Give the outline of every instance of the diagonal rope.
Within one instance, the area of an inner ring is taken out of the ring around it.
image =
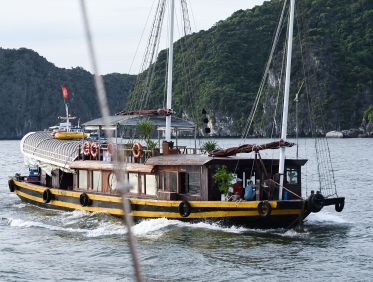
[[[253,107],[252,108],[248,118],[247,119],[246,127],[244,129],[241,138],[241,143],[245,143],[250,130],[257,110],[266,82],[269,73],[269,69],[272,62],[272,60],[278,41],[283,20],[287,1],[285,0],[283,6],[279,22],[277,26],[275,35],[273,41],[272,47],[270,53],[265,69],[257,94],[255,98]]]
[[[94,75],[94,79],[96,88],[96,93],[100,108],[101,115],[103,119],[103,124],[108,124],[109,111],[106,93],[102,77],[99,73],[92,37],[90,29],[88,17],[85,2],[84,0],[80,0],[81,11],[82,15],[87,45],[90,58]],[[124,217],[127,227],[127,234],[135,275],[137,281],[143,281],[140,269],[136,247],[136,239],[132,231],[133,220],[130,214],[131,213],[130,202],[124,195],[129,191],[130,185],[126,183],[122,173],[118,173],[121,169],[119,160],[115,157],[114,164],[114,172],[118,180],[118,186],[122,193],[122,201],[124,212]],[[108,139],[112,138],[112,131],[106,129],[106,132]],[[119,154],[112,154],[115,156]]]

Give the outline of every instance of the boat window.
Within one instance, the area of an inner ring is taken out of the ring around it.
[[[298,184],[298,172],[296,168],[287,168],[286,171],[286,179],[289,184]]]
[[[156,195],[156,179],[155,175],[145,175],[146,181],[146,194],[149,195]]]
[[[102,189],[102,182],[101,171],[93,171],[92,174],[92,189],[95,191],[101,191]]]
[[[116,176],[114,172],[112,172],[109,176],[109,186],[111,190],[113,190],[117,189],[117,180]]]
[[[181,191],[179,191],[183,194],[200,194],[201,188],[201,175],[200,168],[198,167],[186,167],[184,171],[180,173]]]
[[[87,171],[85,170],[79,170],[79,178],[78,176],[79,180],[78,179],[79,183],[79,189],[87,189],[88,185],[87,187]]]
[[[177,173],[175,172],[161,172],[159,176],[159,189],[164,191],[173,192],[177,192]]]
[[[138,193],[138,173],[129,173],[128,176],[130,178],[128,178],[130,186],[131,186],[130,191],[132,193]]]

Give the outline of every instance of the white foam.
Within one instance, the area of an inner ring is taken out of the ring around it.
[[[18,219],[8,219],[9,226],[27,228],[34,227],[47,229],[53,231],[59,231],[82,234],[82,235],[90,238],[117,235],[124,235],[127,231],[126,227],[120,222],[113,222],[109,220],[101,220],[93,218],[93,223],[98,227],[82,228],[76,227],[71,227],[72,224],[85,220],[86,217],[94,217],[94,214],[81,211],[72,211],[74,212],[65,213],[62,222],[56,222],[56,225],[48,224],[38,221]],[[153,219],[145,220],[133,226],[133,231],[136,236],[150,238],[158,238],[162,236],[168,231],[170,227],[183,228],[204,229],[229,233],[239,234],[247,232],[262,233],[270,233],[287,237],[301,237],[306,235],[293,230],[281,231],[278,229],[263,230],[259,229],[252,229],[241,227],[231,226],[233,227],[224,227],[214,223],[198,222],[200,223],[190,223],[163,218],[159,218],[157,219]],[[324,222],[327,217],[323,216],[322,218]],[[333,219],[336,216],[330,215]]]
[[[224,227],[214,223],[209,224],[211,223],[199,222],[201,223],[185,223],[186,226],[193,228],[200,228],[218,231],[221,231],[229,233],[241,233],[246,232],[251,230],[246,228],[233,226],[231,227]]]
[[[295,230],[292,229],[288,230],[284,233],[280,234],[280,235],[284,237],[295,238],[301,238],[306,237],[310,234],[307,232],[299,232]]]
[[[333,223],[337,224],[350,223],[341,217],[327,212],[320,212],[318,213],[314,213],[310,214],[308,218],[308,222],[313,223]]]
[[[67,225],[69,224],[73,224],[80,221],[83,218],[91,215],[89,212],[81,210],[73,210],[75,211],[67,212],[63,212],[61,215],[60,214],[62,223]]]
[[[26,228],[30,227],[34,227],[43,228],[54,231],[65,231],[84,232],[84,230],[80,229],[66,228],[58,226],[50,225],[35,221],[18,219],[8,219],[8,222],[10,226],[15,227],[26,227]]]
[[[233,227],[223,227],[217,224],[211,223],[202,222],[196,223],[190,223],[174,220],[164,218],[155,219],[145,220],[134,226],[133,229],[135,235],[139,236],[146,235],[150,233],[157,232],[161,231],[161,230],[171,226],[182,227],[213,230],[216,231],[221,231],[231,233],[241,233],[250,230],[245,228],[232,226]]]
[[[133,226],[133,231],[135,235],[140,236],[148,234],[154,232],[159,231],[169,226],[176,225],[176,222],[173,220],[169,220],[165,218],[159,218],[157,219],[151,219],[142,221],[139,223]]]
[[[123,224],[116,224],[102,223],[96,228],[91,230],[87,230],[86,235],[88,237],[98,237],[105,236],[118,235],[122,235],[126,233],[127,231]]]

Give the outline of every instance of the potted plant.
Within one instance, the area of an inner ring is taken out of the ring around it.
[[[157,143],[150,139],[151,133],[154,129],[155,127],[153,123],[149,120],[141,120],[137,125],[137,130],[140,137],[145,141],[146,145],[146,149],[151,151],[151,155],[156,155],[157,151]],[[148,154],[145,154],[145,157],[148,157]],[[158,151],[159,153],[159,148]]]
[[[203,151],[208,153],[215,150],[219,149],[219,147],[215,141],[206,141],[206,142],[202,144],[201,148]]]
[[[233,177],[231,173],[230,173],[225,165],[222,165],[224,166],[219,167],[213,175],[213,179],[214,181],[218,186],[219,190],[221,193],[221,198],[222,200],[225,199],[232,180],[233,180]]]

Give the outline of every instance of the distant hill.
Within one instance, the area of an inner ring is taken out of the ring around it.
[[[366,111],[373,102],[373,2],[369,0],[304,0],[296,2],[296,25],[294,31],[294,43],[290,111],[294,113],[294,97],[306,75],[306,83],[300,91],[299,118],[301,132],[306,135],[311,132],[305,91],[308,87],[312,107],[317,112],[312,114],[316,122],[316,131],[348,129],[359,126]],[[271,0],[251,9],[238,11],[224,21],[220,21],[208,30],[192,34],[177,41],[174,46],[174,88],[173,107],[179,115],[189,117],[200,123],[202,108],[206,109],[210,119],[213,133],[220,136],[240,135],[248,117],[264,71],[283,2],[279,0]],[[65,114],[60,86],[63,82],[70,91],[71,111],[85,121],[99,116],[92,75],[81,68],[65,69],[56,67],[35,52],[27,49],[10,50],[0,49],[0,96],[2,108],[0,112],[1,124],[0,138],[21,138],[27,131],[42,129],[57,123],[57,116]],[[275,108],[275,87],[281,71],[282,48],[275,52],[275,63],[271,68],[267,92],[273,96],[262,100],[258,109],[258,117],[255,121],[253,134],[268,136],[272,129],[271,118]],[[127,103],[127,95],[135,81],[135,76],[120,74],[110,74],[104,76],[110,107],[112,113],[132,107],[135,103]],[[150,91],[151,95],[148,106],[159,107],[164,103],[167,51],[163,50],[159,54]],[[294,134],[295,118],[291,114],[289,122],[289,132]],[[129,101],[139,101],[136,88],[130,95]],[[304,70],[302,64],[299,38],[302,39]],[[277,111],[280,118],[281,105]],[[283,31],[281,41],[286,38]]]
[[[35,130],[41,130],[58,123],[57,117],[64,115],[65,111],[61,88],[63,82],[68,89],[70,97],[69,101],[71,113],[79,117],[82,122],[99,117],[100,113],[97,104],[92,74],[81,68],[66,69],[57,67],[33,51],[25,48],[17,49],[0,49],[0,99],[2,107],[0,113],[1,126],[0,139],[6,139],[21,138],[25,133]],[[113,73],[104,76],[110,109],[112,113],[120,111],[125,103],[129,91],[136,76]]]
[[[225,20],[217,23],[209,30],[195,33],[179,40],[174,47],[174,109],[181,115],[192,117],[199,121],[202,108],[207,109],[213,124],[213,131],[219,135],[240,135],[254,101],[269,53],[283,2],[278,0],[271,0],[251,9],[238,11]],[[296,25],[294,29],[294,42],[291,96],[292,102],[304,78],[300,52],[299,35],[302,40],[303,54],[307,85],[312,102],[312,106],[318,113],[314,116],[317,121],[316,127],[318,131],[350,128],[360,126],[364,112],[373,101],[373,2],[368,0],[333,0],[296,0]],[[155,68],[154,84],[152,84],[150,104],[157,106],[162,105],[164,94],[165,68],[167,57],[165,49],[159,55]],[[257,134],[268,135],[271,127],[270,115],[274,112],[273,98],[262,102],[259,108],[259,119],[254,125]],[[301,130],[305,134],[310,131],[309,119],[305,114],[308,110],[304,86],[300,94],[300,118]],[[272,84],[277,82],[280,72],[280,64],[276,63],[271,69]],[[278,63],[282,58],[281,48],[275,52],[275,59]],[[294,133],[294,114],[290,119],[289,132]],[[185,65],[194,62],[188,73],[184,71]],[[291,102],[290,111],[294,112],[295,104]],[[192,90],[190,95],[186,89],[186,85]],[[134,90],[130,97],[134,97],[138,94]],[[284,31],[281,39],[285,39]]]

